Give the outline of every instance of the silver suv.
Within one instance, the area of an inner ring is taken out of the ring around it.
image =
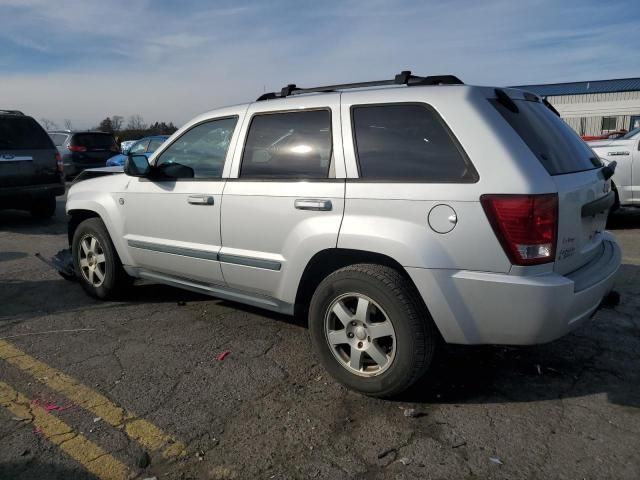
[[[69,235],[76,275],[89,295],[109,299],[128,287],[134,278],[144,278],[279,312],[307,316],[314,349],[325,368],[344,385],[373,396],[391,396],[408,388],[427,371],[438,343],[526,345],[551,341],[574,329],[590,317],[611,289],[622,254],[613,236],[604,229],[614,197],[610,184],[611,169],[602,165],[580,138],[535,95],[518,90],[468,86],[451,76],[417,77],[403,71],[394,80],[303,89],[290,85],[277,94],[266,94],[253,103],[223,108],[200,115],[177,131],[151,158],[130,155],[123,173],[77,182],[68,193]]]

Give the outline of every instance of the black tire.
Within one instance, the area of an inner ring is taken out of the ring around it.
[[[49,218],[55,215],[57,203],[54,195],[42,198],[35,200],[30,209],[32,216],[39,218]]]
[[[101,219],[97,218],[90,218],[80,223],[75,231],[72,242],[72,248],[73,262],[76,276],[85,291],[93,297],[105,300],[119,298],[131,286],[133,279],[126,274],[106,228]],[[102,282],[97,286],[90,282],[80,265],[81,242],[92,237],[97,238],[97,244],[104,255],[104,269]]]
[[[440,336],[429,314],[413,284],[404,276],[390,267],[372,264],[356,264],[339,269],[328,276],[322,281],[316,290],[311,301],[309,315],[309,325],[313,347],[325,369],[337,380],[349,388],[371,396],[380,397],[390,397],[395,396],[406,390],[425,374],[432,360]],[[337,299],[351,293],[355,293],[366,296],[381,308],[392,323],[395,334],[395,351],[393,359],[388,367],[375,376],[360,376],[341,364],[334,354],[325,334],[325,319],[329,309]]]

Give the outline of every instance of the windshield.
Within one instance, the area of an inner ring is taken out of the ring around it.
[[[618,139],[629,139],[633,138],[636,134],[640,133],[640,127],[638,127],[628,132],[628,133]]]
[[[92,133],[81,133],[75,134],[72,141],[74,145],[81,146],[88,148],[100,148],[107,149],[115,145],[115,141],[114,137],[110,134],[104,133]]]

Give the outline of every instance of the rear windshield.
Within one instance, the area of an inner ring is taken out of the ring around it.
[[[23,150],[46,149],[53,149],[54,147],[50,138],[41,126],[32,117],[13,116],[9,117],[0,117],[0,150]]]
[[[496,99],[490,101],[518,134],[543,165],[550,175],[556,175],[572,173],[594,169],[601,165],[594,153],[570,127],[559,117],[543,104],[537,101],[521,100],[513,100],[519,112],[514,112],[506,107]]]
[[[74,135],[72,142],[74,146],[83,146],[89,148],[109,148],[115,145],[115,141],[114,137],[110,134],[104,133],[80,133]]]

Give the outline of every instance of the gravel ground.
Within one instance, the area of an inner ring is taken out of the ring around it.
[[[0,337],[30,356],[64,373],[155,426],[185,445],[186,454],[170,461],[67,399],[44,379],[0,359],[0,381],[32,400],[71,407],[50,413],[127,466],[136,478],[278,479],[295,478],[437,479],[452,478],[639,479],[640,467],[640,212],[622,212],[609,223],[623,246],[623,264],[615,284],[623,299],[617,308],[599,311],[592,322],[570,335],[551,344],[524,348],[483,347],[479,348],[448,347],[440,351],[430,377],[403,398],[392,401],[370,399],[342,388],[328,377],[311,354],[307,328],[293,319],[159,285],[144,284],[133,287],[127,302],[101,302],[88,298],[77,284],[65,281],[33,255],[38,251],[47,258],[66,246],[66,218],[60,201],[56,218],[42,223],[21,212],[0,212]],[[27,421],[0,407],[0,479],[96,478],[83,465]],[[215,357],[223,351],[232,352],[221,362]]]

